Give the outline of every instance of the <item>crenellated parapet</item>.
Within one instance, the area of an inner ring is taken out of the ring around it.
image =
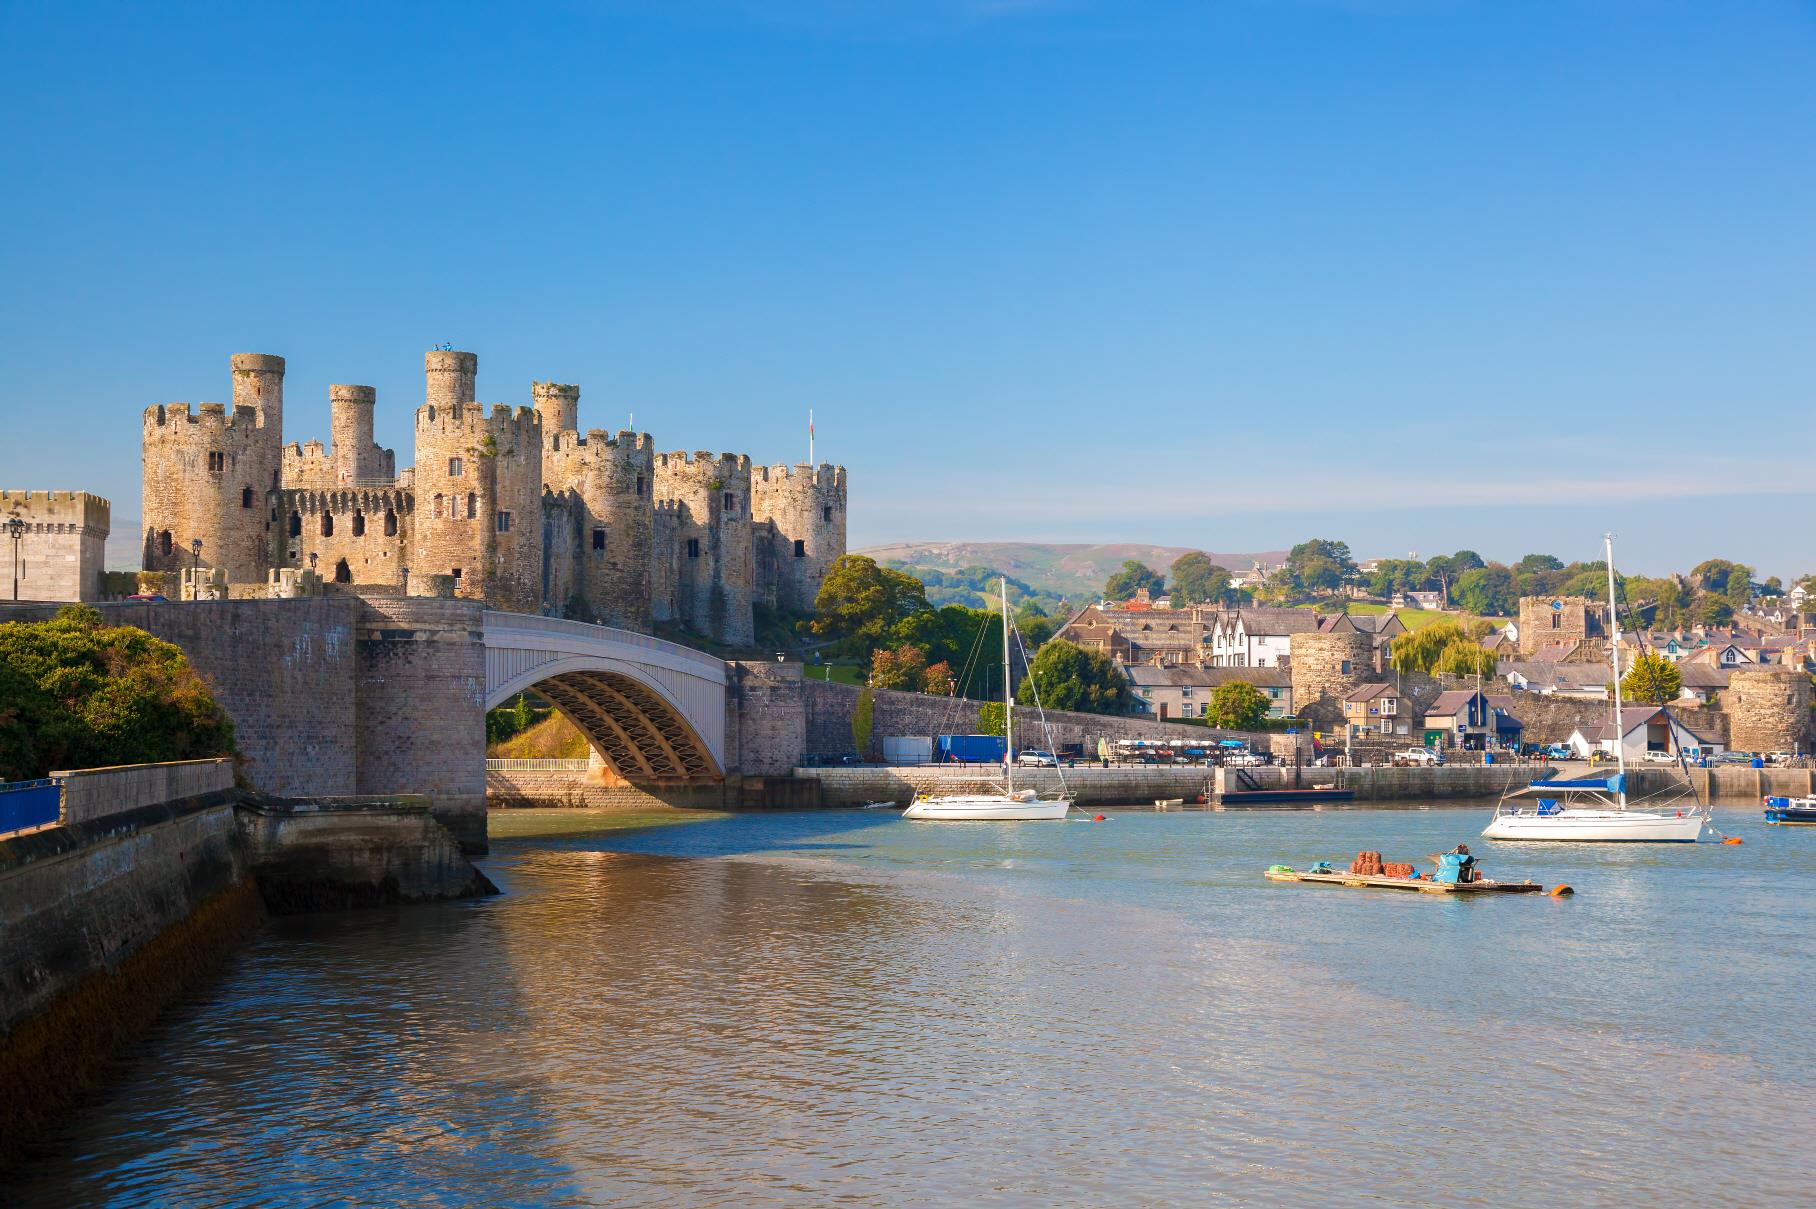
[[[374,441],[376,392],[366,385],[330,386],[331,441],[282,442],[283,359],[261,353],[232,358],[234,404],[159,405],[144,412],[146,567],[225,569],[230,584],[267,584],[272,570],[315,568],[324,580],[465,597],[511,610],[554,613],[636,630],[674,620],[721,641],[749,641],[754,602],[809,608],[827,564],[844,552],[847,484],[843,467],[753,463],[746,454],[657,451],[650,433],[580,428],[580,386],[552,381],[532,382],[529,405],[477,403],[477,355],[445,348],[425,353],[423,402],[414,415],[415,465],[398,470],[396,456]]]

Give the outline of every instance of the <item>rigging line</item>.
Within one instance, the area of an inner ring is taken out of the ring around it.
[[[1032,673],[1031,662],[1028,657],[1025,641],[1017,626],[1010,621],[1010,629],[1022,654],[1024,666],[1028,673],[1026,680],[1033,688],[1036,706],[1040,716],[1049,754],[1053,756],[1054,762],[1053,766],[1061,785],[1062,795],[1069,797],[1070,793],[1053,738],[1051,727],[1047,719],[1041,700],[1037,681]],[[1005,669],[1006,676],[1009,669]]]
[[[1627,615],[1632,624],[1632,631],[1641,649],[1640,663],[1646,666],[1648,686],[1652,697],[1659,702],[1660,711],[1667,720],[1668,740],[1675,749],[1678,765],[1698,811],[1707,814],[1705,825],[1718,835],[1724,834],[1714,828],[1712,821],[1712,799],[1707,808],[1691,777],[1688,764],[1676,732],[1680,724],[1664,701],[1658,679],[1657,656],[1651,651],[1646,629],[1642,628],[1637,610],[1628,600]],[[1624,742],[1624,736],[1616,736],[1616,743]],[[1619,622],[1616,614],[1616,628]]]

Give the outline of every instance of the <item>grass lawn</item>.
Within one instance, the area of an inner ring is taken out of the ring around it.
[[[859,666],[841,664],[823,665],[807,664],[805,668],[805,678],[840,683],[862,687],[867,681],[863,668]]]

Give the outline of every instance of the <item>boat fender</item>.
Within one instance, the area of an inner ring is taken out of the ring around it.
[[[1091,820],[1093,822],[1101,822],[1106,821],[1106,816],[1100,813],[1093,816]]]
[[[1728,837],[1723,840],[1723,845],[1738,845],[1743,842],[1741,837]]]
[[[1554,887],[1548,894],[1555,899],[1574,895],[1574,890],[1566,884],[1561,884]]]

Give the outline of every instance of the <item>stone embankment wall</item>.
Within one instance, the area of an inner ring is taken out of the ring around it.
[[[59,786],[63,824],[89,823],[145,807],[230,790],[234,784],[233,761],[224,758],[54,772],[50,776]]]
[[[160,783],[173,793],[223,781],[226,762],[205,762],[104,770],[64,780],[78,795],[61,824],[0,836],[0,1088],[0,1168],[12,1162],[84,1094],[112,1053],[148,1028],[159,1010],[213,970],[258,925],[266,909],[284,911],[462,896],[490,892],[490,883],[466,861],[453,837],[431,818],[426,801],[299,803],[253,798],[230,788],[149,804],[143,799]],[[109,785],[122,795],[108,802]]]
[[[726,805],[725,789],[719,785],[685,785],[643,789],[614,778],[602,780],[595,774],[567,771],[487,771],[485,778],[486,805],[493,808],[592,809],[636,811],[662,810],[675,808],[718,809]]]
[[[822,802],[828,806],[859,805],[877,801],[892,801],[905,807],[916,795],[997,792],[1003,781],[996,765],[898,766],[803,768],[796,772],[799,778],[817,780],[822,788]],[[1068,792],[1078,806],[1154,803],[1158,799],[1183,798],[1193,801],[1206,791],[1208,768],[1187,766],[1101,767],[1080,766],[1063,770],[1063,791],[1060,772],[1049,768],[1017,768],[1015,778],[1017,788],[1031,788],[1046,797]]]

